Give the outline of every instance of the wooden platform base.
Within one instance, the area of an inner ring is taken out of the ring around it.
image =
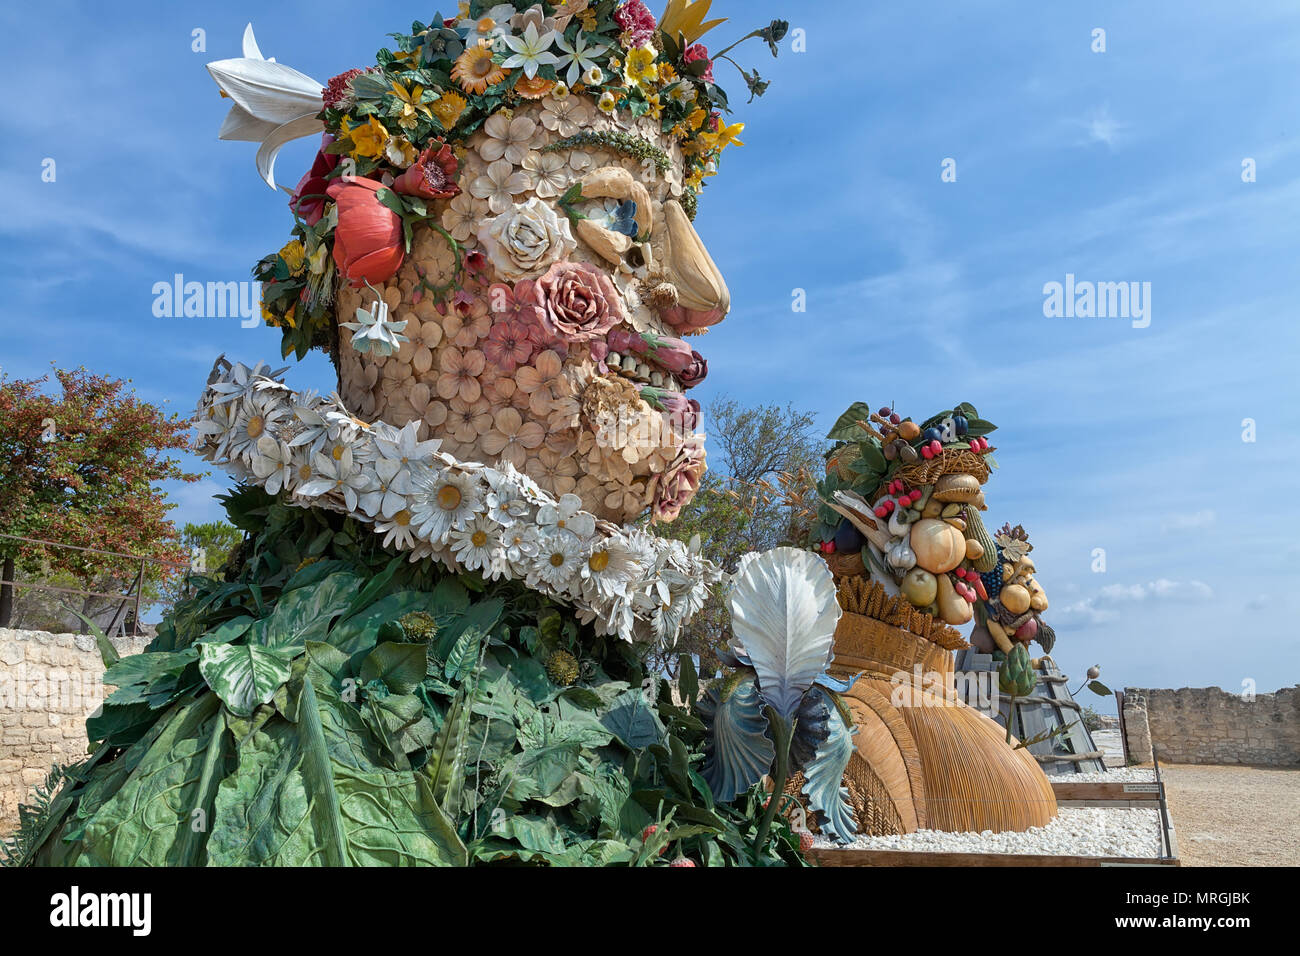
[[[822,849],[814,848],[807,855],[816,865],[830,867],[1098,867],[1121,866],[1180,866],[1178,859],[1111,857],[1056,855],[902,851],[894,850]]]

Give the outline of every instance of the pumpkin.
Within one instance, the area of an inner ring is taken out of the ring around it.
[[[966,557],[965,537],[963,533],[942,520],[926,518],[915,523],[912,527],[910,537],[911,547],[916,556],[918,566],[934,574],[942,574],[956,568]]]

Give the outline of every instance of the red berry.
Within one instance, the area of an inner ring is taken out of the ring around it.
[[[929,444],[922,446],[921,451],[922,457],[928,460],[934,458],[934,452]]]
[[[799,831],[800,847],[801,853],[806,853],[811,850],[814,844],[814,838],[812,832],[806,831]]]
[[[887,509],[883,505],[877,506],[874,510],[874,514],[878,517],[883,518],[887,517],[889,513]]]
[[[680,857],[670,862],[669,867],[696,867],[696,863],[691,859],[683,857]]]
[[[893,499],[889,499],[884,502],[884,506],[886,509],[887,513],[892,513],[895,509],[897,507],[896,503]]]
[[[965,578],[967,573],[965,567],[958,567],[953,570],[954,575],[959,578]]]
[[[918,502],[922,499],[923,495],[922,491],[919,489],[913,489],[910,494],[910,500],[914,503]]]
[[[934,455],[938,455],[942,453],[943,449],[942,443],[937,439],[931,441],[930,446]]]
[[[884,417],[888,417],[891,413],[891,409],[887,407],[883,407],[878,411],[878,415],[883,418]]]
[[[647,826],[642,832],[641,837],[643,843],[647,841],[658,829],[657,825],[652,824]],[[660,848],[657,855],[662,855],[666,849],[666,846]]]
[[[835,545],[833,541],[828,541],[823,543],[822,548],[823,553],[830,554],[835,553],[836,549]]]
[[[896,425],[900,425],[902,420],[901,416],[895,413],[889,415],[889,420],[891,424]]]

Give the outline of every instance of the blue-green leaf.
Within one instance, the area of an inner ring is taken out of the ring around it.
[[[825,741],[818,747],[813,760],[804,767],[805,784],[802,791],[808,798],[810,807],[819,814],[819,825],[843,843],[851,842],[858,831],[849,804],[849,792],[842,784],[843,775],[855,748],[852,739],[852,731],[846,726],[838,709],[828,697],[830,731]],[[815,688],[811,694],[826,695],[822,688]]]
[[[706,727],[705,759],[700,772],[718,802],[729,802],[755,785],[771,769],[776,749],[768,734],[769,726],[763,711],[763,702],[753,677],[741,681],[725,700],[721,700],[722,682],[715,682],[698,701],[697,710]]]
[[[298,650],[250,645],[207,644],[201,646],[199,669],[208,684],[234,714],[241,716],[249,716],[255,707],[270,701],[278,689],[288,681],[291,671],[291,658]]]

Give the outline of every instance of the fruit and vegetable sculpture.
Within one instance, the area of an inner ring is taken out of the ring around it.
[[[814,534],[814,544],[827,557],[838,577],[865,576],[882,595],[880,618],[948,647],[966,646],[953,628],[972,621],[974,603],[988,597],[980,572],[996,560],[995,547],[978,513],[986,508],[981,486],[988,479],[992,448],[985,436],[996,427],[980,418],[972,405],[965,403],[918,423],[886,407],[874,413],[859,403],[842,415],[830,435],[840,443],[831,452],[826,477],[818,487],[824,502]]]
[[[1020,831],[1048,823],[1056,813],[1050,783],[1030,753],[1007,744],[1005,729],[957,696],[952,650],[969,647],[958,628],[971,623],[990,597],[988,575],[1001,570],[1000,543],[988,532],[980,513],[987,509],[983,488],[995,464],[988,436],[996,427],[965,402],[918,421],[892,408],[854,404],[835,422],[825,476],[818,484],[820,503],[807,543],[831,567],[843,613],[837,625],[831,676],[844,682],[859,676],[841,697],[857,731],[845,778],[861,832],[900,833],[925,828],[958,831]],[[1019,569],[1018,541],[1005,544],[1007,594],[980,618],[1022,633],[1032,631],[1019,618],[1041,592],[1032,581],[1032,564]],[[1020,691],[1034,674],[1029,659],[1018,654],[1004,675],[1009,687]]]
[[[994,546],[989,561],[980,563],[977,581],[980,599],[975,606],[976,626],[971,635],[971,644],[980,652],[1009,655],[1016,644],[1027,646],[1036,639],[1046,653],[1050,653],[1055,643],[1055,632],[1040,617],[1048,607],[1047,595],[1035,577],[1036,567],[1029,555],[1033,548],[1023,527],[1019,525],[1013,528],[1008,523],[1002,527],[993,539]]]

